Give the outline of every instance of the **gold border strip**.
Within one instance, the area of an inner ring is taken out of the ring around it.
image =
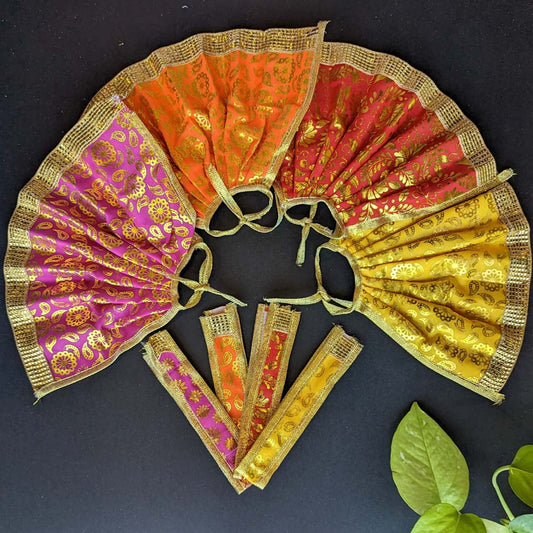
[[[326,356],[330,355],[341,361],[340,365],[319,395],[314,398],[308,410],[302,420],[293,430],[288,438],[281,445],[275,457],[263,471],[260,478],[253,481],[254,485],[263,489],[310,422],[337,382],[355,360],[363,347],[356,339],[346,334],[341,326],[334,326],[327,336],[313,355],[294,383],[263,431],[250,450],[235,470],[235,475],[244,476],[263,447],[268,446],[268,441],[276,427],[290,409],[297,397],[304,388],[309,380],[315,373]]]
[[[216,56],[235,51],[243,51],[249,53],[276,52],[295,53],[307,50],[316,50],[311,69],[309,86],[303,102],[274,155],[263,183],[232,187],[231,193],[258,191],[266,195],[274,181],[285,154],[311,102],[315,87],[321,60],[321,54],[325,29],[327,22],[321,21],[316,26],[292,29],[275,28],[264,30],[237,29],[216,33],[203,33],[192,36],[181,42],[155,50],[147,58],[124,69],[97,92],[85,109],[84,114],[98,102],[115,95],[125,99],[137,85],[157,78],[165,68],[190,62],[202,54]],[[209,225],[209,221],[222,202],[217,196],[207,207],[204,218],[197,218],[197,228],[206,229]]]
[[[508,233],[506,239],[510,256],[510,265],[506,290],[506,302],[502,326],[502,337],[485,374],[477,383],[461,377],[427,359],[412,343],[407,342],[377,313],[358,300],[355,309],[366,316],[420,362],[434,371],[498,404],[504,400],[505,396],[499,392],[507,381],[519,355],[523,339],[527,315],[531,273],[531,253],[528,223],[512,188],[507,182],[490,191],[496,202],[502,222],[508,227]],[[359,273],[356,261],[346,249],[332,243],[330,249],[335,249],[348,259],[357,279]]]
[[[126,98],[137,84],[152,80],[159,76],[164,68],[188,63],[202,54],[214,56],[222,55],[235,51],[241,51],[255,54],[269,51],[276,52],[294,53],[315,48],[322,38],[326,23],[321,21],[317,26],[292,29],[288,28],[273,28],[265,30],[235,29],[222,32],[196,34],[180,42],[157,49],[144,59],[125,68],[98,91],[86,107],[85,113],[97,102],[108,98],[113,95],[117,95],[121,98]]]
[[[162,352],[169,351],[175,354],[180,362],[185,365],[192,379],[213,406],[217,414],[230,431],[235,441],[238,442],[238,431],[235,425],[218,399],[207,385],[203,379],[186,357],[167,331],[163,330],[153,335],[146,341],[144,358],[147,363],[157,378],[179,407],[204,444],[211,455],[227,479],[238,494],[242,493],[248,486],[233,476],[233,471],[197,419],[189,404],[185,401],[183,396],[166,382],[167,371],[158,359]]]
[[[444,94],[428,76],[398,57],[364,48],[353,44],[323,42],[321,64],[332,66],[338,64],[344,63],[371,75],[384,75],[391,79],[402,88],[416,94],[423,107],[436,113],[444,128],[456,135],[464,153],[471,163],[476,173],[478,188],[441,203],[411,212],[384,215],[379,217],[354,224],[349,227],[363,231],[391,221],[427,215],[466,200],[496,187],[514,174],[510,170],[497,173],[496,163],[492,154],[488,149],[478,128],[471,120],[466,117],[454,100]],[[281,187],[275,187],[284,215],[289,208],[302,203],[310,203],[305,199],[287,198]],[[347,234],[344,222],[339,225],[342,230],[341,238]],[[337,207],[328,204],[330,211],[335,212]],[[327,199],[320,199],[327,203]]]
[[[177,279],[173,279],[172,288],[174,297],[169,310],[158,320],[140,329],[138,333],[122,345],[112,356],[96,368],[90,368],[76,375],[60,380],[55,380],[37,338],[35,323],[27,305],[29,282],[25,266],[31,251],[30,230],[40,214],[40,202],[57,187],[60,178],[66,170],[76,163],[84,149],[98,138],[125,107],[121,102],[114,99],[107,99],[97,103],[69,130],[57,146],[43,161],[35,174],[19,193],[17,204],[8,227],[8,242],[4,265],[4,272],[6,289],[6,309],[13,332],[17,348],[35,395],[39,399],[49,393],[78,381],[98,372],[111,364],[122,353],[135,345],[146,335],[168,323],[178,310]],[[172,180],[173,173],[169,163],[161,148],[135,114],[132,113],[130,118],[142,135],[148,139],[169,178],[175,193],[194,225],[195,212],[185,194]],[[188,252],[183,256],[182,261],[172,278],[177,278],[191,256],[194,245],[202,239],[195,234]]]
[[[416,69],[400,58],[384,53],[369,50],[356,45],[345,43],[324,43],[322,51],[322,64],[331,65],[346,63],[370,75],[383,75],[391,79],[402,88],[416,94],[423,107],[437,114],[445,129],[455,134],[458,138],[464,153],[474,167],[478,180],[478,184],[482,185],[496,177],[497,173],[495,160],[485,143],[478,129],[472,121],[466,117],[454,100],[443,93],[427,75]]]
[[[237,307],[235,304],[231,303],[224,306],[211,310],[205,311],[203,316],[200,317],[200,321],[208,351],[208,357],[213,379],[216,395],[223,404],[224,399],[222,379],[220,373],[218,357],[214,344],[214,337],[229,335],[235,339],[236,359],[238,367],[238,376],[243,385],[243,392],[245,387],[247,376],[247,361],[245,353],[241,327]]]
[[[236,459],[236,465],[245,456],[248,445],[248,435],[261,382],[266,358],[269,353],[269,345],[271,337],[274,331],[286,333],[287,337],[283,343],[282,351],[279,357],[279,369],[269,411],[270,418],[276,410],[281,400],[287,375],[288,365],[300,319],[300,312],[293,310],[289,307],[275,304],[265,305],[259,303],[256,315],[248,375],[246,386],[245,402],[240,424],[240,438],[238,444]]]
[[[275,152],[269,168],[265,175],[264,180],[260,183],[243,186],[235,186],[228,189],[228,193],[232,192],[232,196],[241,192],[260,192],[268,197],[270,190],[276,180],[277,174],[292,140],[296,133],[305,114],[310,106],[316,85],[321,59],[321,49],[324,44],[323,39],[327,22],[319,22],[315,30],[316,40],[312,46],[308,46],[307,49],[314,48],[316,53],[312,65],[310,75],[310,81],[308,86],[306,95],[291,124],[288,128],[279,146]],[[197,220],[197,226],[203,229],[209,228],[211,219],[216,211],[222,203],[222,198],[217,195],[206,208],[204,217]],[[275,229],[279,223],[281,217],[278,217],[278,224],[275,224],[271,229]],[[278,201],[275,206],[279,206]]]
[[[497,349],[491,360],[489,367],[479,383],[485,387],[499,391],[503,388],[513,369],[521,349],[526,325],[532,267],[529,225],[514,191],[510,185],[506,184],[491,191],[499,211],[500,217],[507,227],[508,231],[506,239],[510,257],[510,263],[506,287],[506,303],[502,323],[502,335]]]

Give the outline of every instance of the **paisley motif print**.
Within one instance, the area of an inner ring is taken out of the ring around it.
[[[498,401],[496,392],[501,389],[514,365],[521,344],[525,322],[531,265],[529,243],[529,228],[510,185],[505,184],[477,197],[429,216],[420,217],[407,221],[395,221],[367,231],[348,230],[348,237],[339,241],[337,249],[348,257],[354,269],[358,291],[355,308],[368,316],[422,362],[473,385],[474,389]]]
[[[48,388],[55,388],[53,381],[77,379],[114,359],[118,354],[136,343],[150,328],[154,329],[177,305],[177,274],[191,247],[194,231],[194,212],[174,180],[166,158],[138,118],[126,107],[113,101],[98,104],[65,139],[62,144],[44,163],[45,168],[55,161],[63,162],[69,147],[93,132],[93,139],[69,154],[72,161],[57,172],[55,185],[40,200],[36,216],[29,229],[29,252],[23,268],[28,281],[26,305],[30,315],[29,322],[35,329],[38,345],[49,367]]]

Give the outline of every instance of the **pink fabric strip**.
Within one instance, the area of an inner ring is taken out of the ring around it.
[[[238,437],[238,429],[220,401],[181,351],[167,331],[161,331],[151,336],[147,341],[145,359],[160,382],[170,394],[189,422],[193,427],[229,482],[239,494],[251,485],[248,481],[234,478]]]
[[[216,409],[203,392],[199,386],[195,384],[191,376],[173,352],[165,351],[159,357],[159,361],[167,368],[167,374],[170,378],[182,392],[185,400],[199,423],[231,469],[235,468],[236,444],[235,435],[220,419],[217,415]]]

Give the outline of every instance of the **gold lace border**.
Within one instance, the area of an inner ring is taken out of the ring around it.
[[[498,174],[494,157],[488,149],[478,128],[471,120],[466,117],[454,100],[443,93],[427,75],[416,69],[400,58],[384,53],[369,50],[359,46],[347,43],[335,43],[323,42],[321,64],[330,65],[345,63],[370,75],[383,75],[391,79],[402,88],[415,94],[424,108],[436,113],[444,128],[456,135],[464,153],[471,163],[476,173],[478,188],[455,198],[450,199],[435,206],[431,206],[406,213],[386,214],[376,218],[355,224],[354,228],[364,231],[393,220],[399,220],[433,213],[484,192],[498,185],[512,176],[513,172],[509,170]],[[285,218],[287,210],[295,205],[316,203],[322,201],[327,204],[332,213],[337,213],[336,207],[324,199],[288,199],[280,187],[275,187]],[[341,237],[346,235],[344,222],[334,215]]]
[[[251,351],[248,377],[246,383],[245,401],[240,423],[240,436],[237,449],[236,464],[245,456],[249,442],[248,437],[265,365],[265,361],[270,351],[269,343],[273,332],[278,331],[287,334],[279,358],[279,369],[269,408],[269,418],[275,412],[281,400],[287,375],[288,365],[300,319],[300,312],[293,310],[287,306],[259,304],[257,309]]]
[[[213,55],[222,55],[235,51],[242,51],[255,54],[269,51],[276,52],[294,53],[309,50],[316,51],[310,74],[310,80],[304,100],[276,151],[261,186],[257,187],[251,184],[244,190],[264,192],[269,189],[275,179],[287,150],[311,102],[315,87],[321,59],[321,50],[327,22],[319,22],[317,26],[293,29],[284,29],[276,28],[264,30],[237,29],[216,33],[203,33],[192,36],[182,42],[167,46],[154,51],[145,59],[126,68],[100,89],[87,105],[85,113],[96,103],[117,94],[123,100],[129,95],[136,85],[154,79],[159,76],[164,68],[190,62],[202,54]],[[197,227],[204,229],[209,228],[211,218],[221,203],[221,197],[216,197],[207,208],[204,218],[197,218]],[[228,190],[233,194],[244,191],[242,187],[233,187]]]
[[[178,282],[177,277],[189,260],[195,244],[202,239],[195,234],[189,250],[184,256],[181,263],[173,276],[172,289],[173,298],[170,309],[159,319],[143,327],[131,338],[122,344],[114,354],[97,367],[87,369],[73,376],[58,380],[54,378],[48,362],[38,341],[34,319],[27,306],[27,299],[30,282],[25,267],[31,251],[30,230],[40,214],[40,202],[57,187],[61,175],[78,160],[84,149],[98,138],[108,127],[124,107],[122,103],[113,99],[99,101],[86,112],[42,163],[35,174],[19,193],[17,205],[8,226],[8,242],[4,265],[4,272],[6,287],[6,308],[18,351],[35,394],[38,399],[51,392],[87,377],[107,367],[122,353],[134,346],[146,335],[168,323],[178,310]],[[193,223],[195,219],[195,212],[181,188],[172,180],[173,172],[167,159],[162,150],[136,115],[132,114],[130,118],[135,127],[145,138],[151,140],[151,145],[169,178],[175,193]]]
[[[167,331],[163,330],[149,337],[144,347],[145,354],[144,359],[159,381],[176,403],[198,435],[209,452],[229,482],[239,495],[249,486],[233,476],[233,471],[206,431],[199,422],[195,414],[185,399],[183,393],[170,385],[166,380],[167,372],[165,367],[159,360],[159,356],[166,351],[174,353],[180,362],[186,366],[192,380],[201,390],[213,406],[217,414],[228,429],[237,443],[238,439],[238,430],[224,407],[180,349]]]
[[[355,309],[365,315],[419,361],[436,372],[491,400],[497,404],[501,403],[505,397],[500,391],[507,381],[514,367],[521,348],[526,325],[531,274],[531,250],[528,223],[512,188],[509,184],[505,183],[490,191],[494,198],[502,221],[507,227],[506,243],[509,251],[510,263],[506,287],[506,301],[501,328],[502,333],[500,341],[487,370],[479,382],[474,382],[461,377],[429,360],[411,343],[402,338],[382,317],[359,300],[355,300]],[[338,246],[330,241],[330,249],[338,251],[347,258],[353,270],[356,280],[360,278],[357,262],[346,249]]]
[[[484,376],[479,382],[480,386],[493,390],[501,391],[514,367],[522,345],[527,319],[532,263],[531,258],[530,232],[529,225],[522,210],[517,197],[511,186],[507,184],[491,191],[503,222],[508,228],[506,239],[510,257],[510,263],[506,287],[506,303],[502,323],[502,335],[497,349]]]
[[[424,108],[436,113],[445,129],[455,134],[458,138],[464,153],[475,169],[479,185],[483,185],[488,181],[494,179],[497,173],[495,160],[485,143],[478,129],[472,121],[466,117],[454,100],[443,93],[427,75],[416,69],[400,58],[387,54],[366,49],[356,45],[345,43],[324,43],[322,50],[322,64],[331,65],[346,63],[370,75],[383,75],[391,79],[402,88],[415,94]]]
[[[223,382],[220,372],[219,357],[215,348],[214,339],[219,336],[230,336],[235,340],[236,360],[238,369],[237,376],[242,383],[244,388],[247,377],[247,361],[245,353],[241,327],[237,307],[235,304],[230,303],[220,308],[206,311],[200,318],[201,325],[208,352],[208,357],[213,378],[215,392],[222,404],[224,404]]]
[[[264,488],[310,422],[333,388],[338,381],[358,356],[363,346],[353,337],[346,334],[341,326],[334,326],[311,358],[294,383],[269,421],[261,434],[235,470],[235,475],[244,477],[263,447],[268,446],[268,441],[276,427],[290,409],[300,393],[328,355],[332,356],[339,360],[341,364],[330,378],[322,391],[313,398],[304,416],[300,422],[291,432],[289,437],[281,443],[277,453],[262,472],[259,478],[253,480],[253,484],[262,489]]]

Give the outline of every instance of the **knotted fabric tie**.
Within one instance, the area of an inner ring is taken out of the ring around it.
[[[330,241],[317,248],[315,259],[315,270],[317,285],[317,292],[310,296],[298,298],[276,298],[264,299],[270,303],[283,303],[291,305],[310,305],[321,302],[331,315],[339,315],[351,313],[357,309],[357,300],[360,288],[360,276],[356,265],[352,258],[347,256],[344,250]],[[323,285],[320,264],[320,254],[323,249],[327,249],[336,252],[340,253],[347,258],[353,270],[355,281],[355,288],[353,300],[348,300],[334,297],[328,294]]]
[[[206,232],[213,236],[220,236],[233,235],[243,226],[247,226],[256,231],[263,233],[268,233],[277,227],[283,218],[278,199],[269,189],[260,191],[267,196],[268,200],[267,206],[261,210],[255,213],[244,214],[225,184],[214,166],[210,165],[206,171],[211,183],[221,200],[238,219],[237,225],[227,230],[215,230],[210,228],[211,218],[207,223]],[[276,206],[277,218],[275,225],[271,227],[263,226],[253,221],[260,219],[269,212],[275,202]]]
[[[297,254],[296,264],[301,267],[305,260],[306,242],[308,237],[311,229],[312,229],[320,234],[333,239],[340,238],[343,234],[343,229],[338,220],[335,220],[336,226],[334,230],[333,230],[314,221],[317,211],[319,201],[314,201],[310,206],[309,216],[300,219],[294,218],[289,215],[287,211],[285,211],[285,217],[290,223],[302,226],[301,239]]]
[[[200,300],[204,292],[208,292],[220,296],[233,303],[239,306],[247,306],[244,302],[230,295],[216,289],[209,285],[209,280],[213,266],[213,260],[212,253],[208,246],[203,241],[198,241],[192,245],[191,252],[198,250],[202,250],[205,254],[205,258],[200,268],[198,281],[181,277],[177,277],[178,282],[181,283],[191,289],[193,293],[189,299],[185,304],[179,304],[178,309],[180,310],[189,309],[195,306]]]

